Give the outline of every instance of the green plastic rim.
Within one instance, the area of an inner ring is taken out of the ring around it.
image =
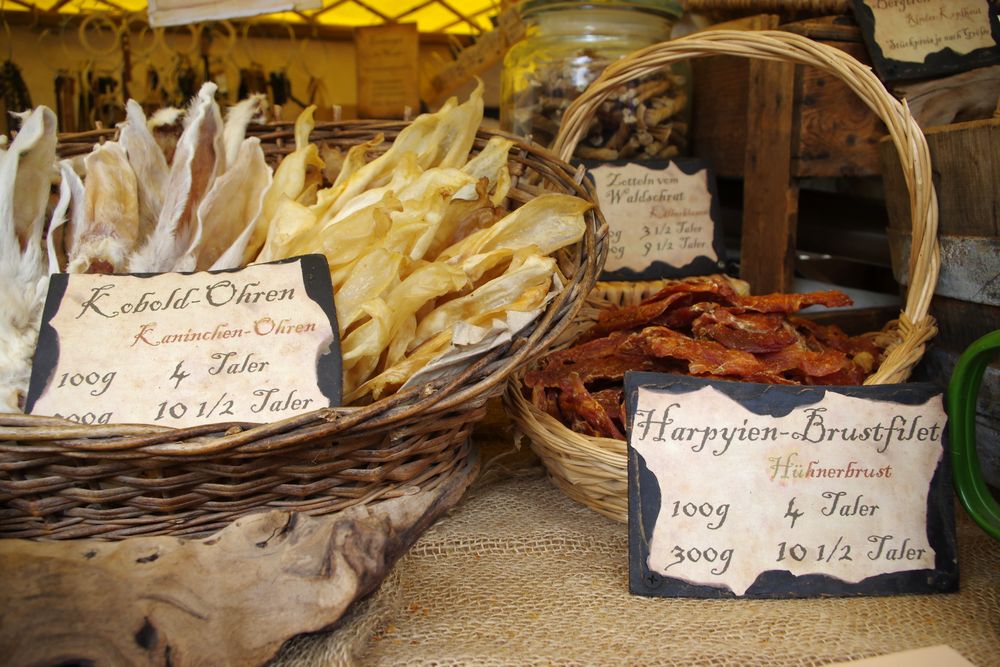
[[[955,487],[961,502],[973,519],[993,538],[1000,541],[1000,504],[994,499],[983,477],[976,448],[975,420],[977,399],[984,374],[987,366],[1000,349],[1000,329],[982,337],[971,344],[962,354],[957,363],[948,386],[946,399],[949,418],[949,437]]]

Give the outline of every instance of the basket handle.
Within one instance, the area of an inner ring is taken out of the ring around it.
[[[907,105],[896,100],[868,67],[843,51],[790,32],[768,31],[711,30],[646,47],[608,66],[565,111],[552,150],[563,160],[570,160],[593,115],[602,102],[619,86],[662,69],[674,62],[699,57],[723,55],[794,63],[816,67],[842,80],[884,122],[898,154],[909,195],[913,237],[908,267],[909,285],[905,305],[900,317],[901,340],[890,348],[880,368],[866,380],[866,384],[881,384],[905,381],[923,354],[925,344],[936,334],[936,324],[928,312],[938,277],[940,262],[937,236],[938,209],[927,142],[920,128],[910,115]]]

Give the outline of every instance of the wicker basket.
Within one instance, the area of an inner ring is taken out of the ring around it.
[[[594,284],[607,250],[607,228],[597,208],[588,213],[585,238],[556,257],[568,282],[535,323],[504,347],[494,349],[457,376],[397,393],[364,407],[322,409],[265,425],[219,424],[177,429],[145,425],[82,426],[54,418],[8,414],[0,415],[0,536],[45,539],[92,537],[112,539],[155,534],[203,536],[248,513],[277,507],[317,515],[376,500],[412,493],[417,487],[433,488],[470,458],[468,439],[473,426],[485,413],[487,399],[500,394],[511,372],[548,348],[573,319]],[[540,147],[515,139],[509,158],[512,208],[544,190],[571,193],[593,202],[593,195],[581,172]],[[382,133],[390,141],[407,125],[403,122],[319,123],[310,140],[347,148]],[[253,127],[272,159],[294,148],[292,124]],[[59,146],[63,156],[90,150],[94,142],[111,135],[105,130],[65,137]],[[473,151],[478,152],[495,133],[480,130]]]
[[[591,115],[613,88],[681,59],[717,55],[726,55],[784,61],[818,67],[843,80],[885,123],[900,157],[910,198],[914,237],[908,272],[912,278],[902,313],[890,326],[895,338],[879,368],[865,382],[869,384],[903,383],[923,355],[925,344],[936,334],[936,325],[927,312],[939,271],[937,236],[937,207],[926,140],[905,106],[893,98],[868,67],[841,51],[792,33],[777,31],[744,32],[719,30],[707,32],[649,47],[613,64],[566,110],[560,135],[555,139],[555,150],[564,157],[569,156],[584,132]],[[591,437],[571,431],[551,416],[538,410],[523,395],[521,374],[512,376],[504,399],[516,427],[527,436],[558,486],[570,497],[607,516],[623,522],[627,519],[627,450],[625,441]],[[586,329],[596,318],[595,309],[635,303],[657,291],[657,283],[600,283],[588,299],[589,308],[566,333],[567,338]]]

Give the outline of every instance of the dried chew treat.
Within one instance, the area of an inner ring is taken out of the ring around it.
[[[716,276],[675,281],[635,306],[606,309],[577,345],[556,351],[541,360],[538,369],[525,374],[525,384],[535,406],[583,434],[610,437],[609,419],[617,430],[624,431],[623,380],[627,371],[652,371],[684,374],[709,379],[773,384],[860,385],[880,362],[890,339],[878,333],[850,336],[834,325],[824,325],[791,314],[812,305],[835,307],[850,305],[850,297],[838,291],[752,296],[741,293],[725,278]]]

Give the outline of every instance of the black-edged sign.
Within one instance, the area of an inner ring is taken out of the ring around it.
[[[775,386],[631,372],[627,374],[630,590],[634,593],[651,596],[724,598],[731,597],[768,598],[945,592],[957,589],[958,577],[951,480],[943,443],[946,420],[940,391],[928,384],[840,387]]]
[[[932,78],[1000,62],[1000,2],[996,0],[853,0],[854,13],[863,35],[876,72],[885,81]]]
[[[724,259],[724,248],[716,194],[714,174],[705,161],[692,159],[676,159],[669,161],[637,162],[622,161],[585,163],[594,182],[600,207],[609,225],[609,249],[601,280],[646,280],[718,273]]]
[[[271,422],[306,411],[341,403],[341,363],[338,330],[328,265],[322,255],[310,255],[231,271],[120,275],[55,274],[51,277],[25,410],[34,414],[59,416],[82,423],[138,423],[178,426],[223,422]]]

